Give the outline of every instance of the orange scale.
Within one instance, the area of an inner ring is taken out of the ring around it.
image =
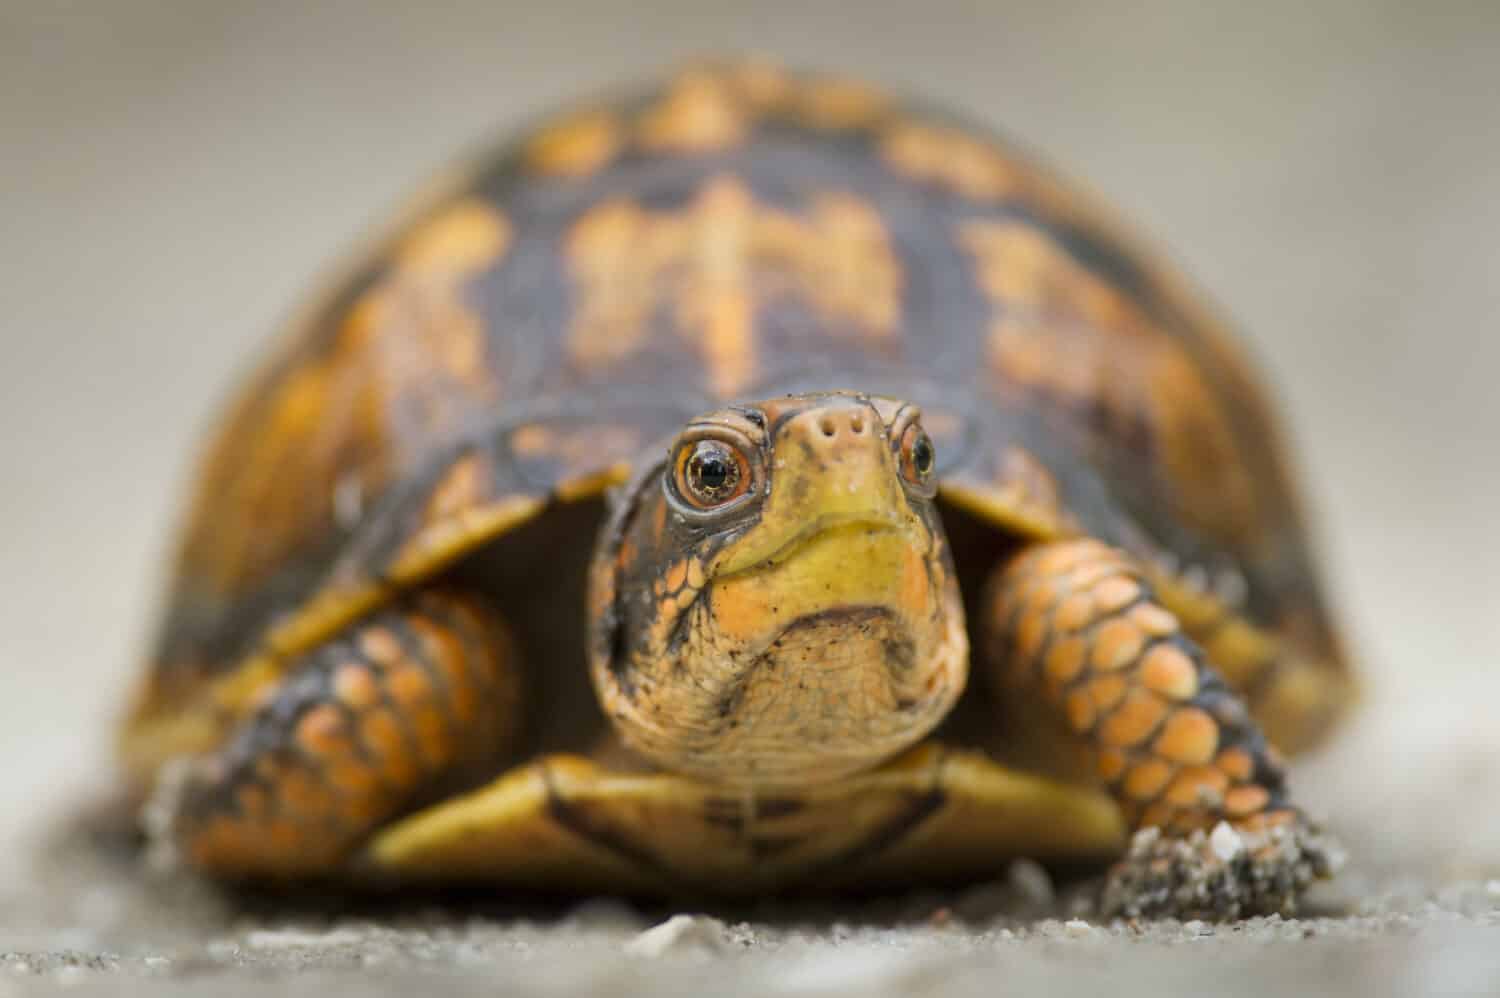
[[[1046,615],[1038,613],[1023,616],[1016,631],[1016,653],[1018,658],[1025,662],[1029,663],[1033,660],[1047,636],[1048,630]]]
[[[1224,813],[1233,819],[1243,818],[1264,810],[1270,802],[1270,794],[1266,789],[1257,785],[1249,784],[1236,787],[1224,796]]]
[[[436,626],[424,620],[412,620],[412,626],[423,638],[428,655],[427,660],[443,679],[443,689],[439,692],[449,700],[457,689],[466,689],[473,684],[466,668],[469,656],[464,646],[451,631]]]
[[[1101,611],[1107,613],[1117,612],[1139,598],[1142,592],[1141,586],[1133,579],[1122,575],[1104,580],[1094,588],[1093,595]]]
[[[1122,776],[1128,763],[1128,759],[1124,752],[1114,748],[1104,748],[1098,754],[1096,769],[1099,778],[1108,784],[1112,784]]]
[[[1120,706],[1099,724],[1098,736],[1105,744],[1124,748],[1136,745],[1147,739],[1157,728],[1168,712],[1168,705],[1158,696],[1148,690],[1132,689]]]
[[[1052,616],[1052,626],[1062,632],[1077,632],[1093,620],[1095,615],[1094,602],[1091,596],[1085,593],[1074,593],[1062,601],[1055,610]]]
[[[1211,760],[1218,746],[1219,729],[1217,725],[1207,713],[1197,707],[1182,707],[1168,717],[1153,744],[1154,751],[1172,761],[1183,764],[1202,764]]]
[[[1264,811],[1239,823],[1242,825],[1251,821],[1259,822],[1264,828],[1283,827],[1290,827],[1296,825],[1300,819],[1298,812],[1289,808],[1272,811]]]
[[[1086,690],[1080,689],[1068,694],[1064,704],[1064,711],[1069,723],[1075,731],[1084,732],[1092,726],[1096,713],[1092,698]]]
[[[1178,622],[1173,614],[1161,607],[1151,603],[1142,603],[1130,609],[1127,616],[1134,624],[1151,637],[1166,637],[1178,632]]]
[[[1111,558],[1082,566],[1073,571],[1067,578],[1068,583],[1077,591],[1094,590],[1101,582],[1124,575],[1127,570],[1125,566],[1116,559]]]
[[[376,663],[389,666],[404,659],[404,650],[398,637],[389,628],[367,625],[358,635],[358,644],[362,653]]]
[[[1049,576],[1069,571],[1085,559],[1097,555],[1101,548],[1088,542],[1084,541],[1047,549],[1040,557],[1035,559],[1035,570],[1041,574]]]
[[[1231,747],[1220,752],[1215,761],[1215,765],[1227,775],[1233,782],[1247,782],[1251,777],[1254,770],[1254,759],[1245,749],[1238,747]]]
[[[1023,562],[1007,569],[1002,578],[1001,584],[995,587],[992,593],[992,606],[997,609],[1023,604],[1030,599],[1037,590],[1051,583],[1052,577],[1034,570],[1034,565],[1028,562]]]
[[[1139,655],[1146,638],[1129,620],[1116,618],[1103,623],[1094,634],[1090,661],[1094,668],[1103,671],[1112,671],[1122,669],[1134,662]]]
[[[1111,710],[1124,699],[1130,683],[1125,677],[1115,674],[1111,674],[1092,679],[1084,686],[1093,704],[1096,712],[1101,714]]]
[[[1225,793],[1229,786],[1229,780],[1222,771],[1210,766],[1192,766],[1183,768],[1167,790],[1166,799],[1179,807],[1218,810],[1224,800]]]
[[[1141,681],[1148,688],[1172,700],[1188,700],[1197,693],[1198,687],[1197,671],[1192,659],[1180,649],[1170,644],[1159,644],[1149,650],[1143,658],[1140,670]]]
[[[385,687],[392,700],[400,707],[406,708],[408,712],[431,703],[436,693],[431,678],[421,666],[413,664],[403,664],[389,671],[385,677]]]
[[[293,737],[303,751],[314,756],[323,756],[342,750],[348,744],[343,714],[338,707],[325,703],[314,707],[305,712],[296,724]]]
[[[1155,800],[1172,777],[1175,768],[1160,759],[1148,758],[1134,764],[1125,778],[1122,789],[1127,797],[1142,802]]]
[[[1023,615],[1044,614],[1064,595],[1056,578],[1046,578],[1029,583],[1024,592],[1018,590],[1011,595],[1011,600],[1019,600],[1023,608]]]
[[[1065,685],[1081,673],[1087,655],[1088,645],[1082,638],[1074,636],[1056,640],[1048,650],[1044,663],[1045,676],[1051,681]]]
[[[380,702],[381,696],[379,686],[369,667],[361,663],[350,662],[339,666],[333,674],[332,686],[335,697],[357,713],[369,708]]]

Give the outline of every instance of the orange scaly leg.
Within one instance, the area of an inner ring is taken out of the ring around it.
[[[1232,917],[1246,912],[1288,909],[1305,883],[1330,873],[1334,852],[1288,800],[1282,764],[1239,699],[1209,665],[1200,649],[1181,632],[1177,618],[1159,603],[1132,557],[1095,540],[1056,541],[1025,549],[996,571],[985,600],[992,627],[986,652],[999,696],[1040,696],[1053,707],[1072,736],[1088,748],[1098,776],[1116,798],[1132,827],[1161,830],[1139,837],[1106,893],[1108,907],[1130,914],[1157,912]],[[1224,820],[1234,830],[1205,835]],[[1280,847],[1258,853],[1247,844]]]
[[[496,757],[513,741],[520,711],[518,670],[512,643],[502,622],[480,602],[451,593],[419,593],[305,655],[215,753],[190,761],[177,779],[159,789],[160,828],[152,832],[191,867],[227,878],[284,878],[331,873],[371,832],[477,764]]]

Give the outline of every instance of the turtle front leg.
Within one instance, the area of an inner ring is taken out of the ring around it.
[[[1073,738],[1087,749],[1098,777],[1117,800],[1132,828],[1153,830],[1137,835],[1128,856],[1113,870],[1104,904],[1109,913],[1225,917],[1290,909],[1306,884],[1331,874],[1337,852],[1289,801],[1282,764],[1241,701],[1208,664],[1201,649],[1181,632],[1177,618],[1160,604],[1131,556],[1097,541],[1082,539],[1038,544],[1021,551],[996,569],[984,599],[989,622],[985,655],[997,695],[1012,699],[1040,694]]]
[[[520,717],[519,667],[506,626],[485,604],[457,593],[416,593],[296,660],[214,754],[183,761],[175,774],[163,774],[146,818],[153,845],[199,871],[230,879],[281,879],[329,874],[378,827],[446,789],[512,745]]]

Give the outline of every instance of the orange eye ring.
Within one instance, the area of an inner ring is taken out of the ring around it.
[[[924,490],[930,487],[936,465],[936,451],[931,439],[919,423],[914,420],[905,427],[900,440],[900,463],[903,476],[911,485]]]
[[[711,437],[684,442],[676,456],[674,477],[677,493],[692,507],[699,510],[713,510],[726,506],[746,494],[751,487],[752,477],[749,461],[741,450],[728,442]]]

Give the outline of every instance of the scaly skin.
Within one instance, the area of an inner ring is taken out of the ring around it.
[[[178,780],[164,782],[162,791],[175,799],[160,802],[166,826],[156,830],[158,842],[173,848],[194,868],[227,878],[281,878],[328,873],[371,831],[473,765],[494,759],[512,740],[520,719],[519,675],[507,629],[482,604],[451,592],[420,593],[308,654],[291,681],[268,688],[266,700],[215,753],[193,760]]]
[[[993,628],[988,655],[1000,688],[1040,698],[1058,712],[1071,732],[1090,747],[1099,778],[1112,790],[1133,827],[1156,826],[1177,834],[1209,828],[1222,819],[1255,828],[1293,820],[1296,814],[1287,801],[1282,766],[1244,706],[1207,663],[1200,649],[1181,633],[1177,618],[1162,607],[1127,554],[1088,538],[1035,545],[996,571],[987,603]]]
[[[996,569],[986,596],[991,636],[987,650],[993,678],[1004,695],[1021,698],[1020,711],[1041,699],[1091,755],[1095,771],[1138,833],[1125,856],[1111,870],[1100,902],[1105,915],[1225,918],[1296,911],[1300,896],[1314,881],[1330,877],[1342,862],[1342,849],[1289,803],[1282,765],[1249,712],[1161,603],[1129,556],[1094,539],[1035,544]]]

